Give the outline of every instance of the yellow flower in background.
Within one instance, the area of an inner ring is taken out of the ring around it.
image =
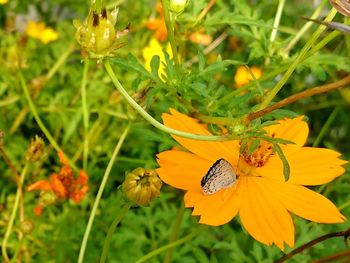
[[[51,28],[46,26],[44,22],[39,22],[29,21],[26,28],[26,34],[30,37],[40,40],[42,43],[47,44],[57,39],[58,37],[58,33]]]
[[[157,161],[160,167],[156,170],[162,181],[174,187],[185,191],[184,202],[186,207],[193,207],[192,216],[200,216],[199,223],[215,226],[226,224],[239,214],[241,223],[250,235],[263,244],[270,245],[274,244],[282,250],[286,244],[290,247],[294,247],[294,226],[291,214],[319,223],[341,223],[345,221],[344,217],[330,200],[318,193],[306,187],[325,184],[343,174],[345,170],[342,166],[348,162],[339,159],[340,153],[329,149],[309,147],[304,147],[309,131],[308,125],[302,120],[303,116],[298,118],[281,120],[277,124],[266,127],[266,136],[284,139],[295,143],[280,146],[290,166],[290,178],[286,182],[283,173],[283,164],[278,155],[273,151],[271,143],[263,140],[257,149],[249,155],[244,152],[240,154],[240,141],[211,142],[187,139],[176,136],[171,136],[188,151],[180,150],[170,150],[162,152],[157,155]],[[200,135],[210,135],[209,131],[196,120],[171,109],[169,114],[165,113],[161,116],[165,125],[174,129]]]
[[[237,87],[240,87],[245,85],[249,83],[253,79],[250,73],[246,67],[244,66],[239,66],[234,77],[235,83]],[[252,66],[250,69],[251,72],[257,80],[258,79],[262,76],[262,70],[259,68],[255,66]]]
[[[0,4],[6,4],[8,1],[9,0],[0,0]]]
[[[158,72],[159,76],[165,75],[165,70],[163,64],[165,64],[166,63],[165,56],[163,52],[163,48],[159,42],[156,38],[152,38],[147,46],[143,48],[142,53],[143,57],[145,61],[145,68],[149,71],[151,71],[151,67],[150,64],[152,59],[155,55],[159,56],[160,60],[160,64]],[[172,57],[172,53],[170,44],[168,42],[165,49],[168,54]]]

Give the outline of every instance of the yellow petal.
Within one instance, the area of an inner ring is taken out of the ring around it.
[[[319,194],[305,187],[291,184],[287,183],[282,183],[275,180],[266,178],[262,185],[268,191],[273,191],[279,200],[283,205],[287,209],[291,212],[299,216],[312,221],[319,223],[340,223],[344,222],[345,218],[331,201]]]
[[[295,144],[299,146],[303,146],[305,143],[308,135],[309,129],[307,123],[303,121],[303,116],[302,116],[292,119],[287,119],[279,121],[279,124],[269,126],[265,128],[269,135],[273,135],[273,137],[278,138],[280,138],[294,142]]]
[[[273,193],[270,189],[266,189],[261,183],[268,179],[256,177],[251,177],[243,176],[242,179],[246,180],[246,185],[242,201],[240,212],[240,216],[242,224],[247,231],[257,240],[267,245],[276,244],[282,251],[284,248],[284,243],[287,243],[290,247],[294,247],[294,226],[290,214],[275,197]]]
[[[196,192],[190,191],[186,192],[184,199],[186,207],[194,207],[192,215],[200,215],[200,219],[199,223],[213,226],[217,226],[225,224],[231,220],[237,215],[240,205],[242,196],[241,191],[242,187],[237,185],[221,190],[215,194],[207,196],[204,195],[200,192]],[[236,183],[240,184],[238,181]]]
[[[283,151],[287,159],[290,166],[290,177],[288,183],[304,185],[320,185],[331,181],[337,177],[343,174],[345,169],[341,166],[347,162],[338,158],[340,154],[330,149],[306,147],[300,147],[293,145],[287,145]],[[262,176],[284,181],[283,172],[283,164],[279,157],[275,155],[262,167],[256,169],[257,173]]]
[[[178,136],[172,136],[174,139],[187,149],[193,153],[198,155],[203,158],[207,160],[212,164],[218,159],[223,158],[229,162],[233,165],[237,164],[239,151],[237,141],[223,142],[213,142],[201,141],[183,138]],[[170,109],[171,114],[166,113],[162,115],[163,120],[165,125],[174,129],[191,133],[199,135],[210,135],[209,131],[205,129],[203,125],[199,124],[196,120],[178,112],[176,110]]]
[[[161,167],[156,170],[161,179],[166,183],[176,188],[187,190],[194,190],[201,191],[201,187],[200,183],[202,178],[207,172],[210,168],[212,164],[196,155],[186,152],[171,150],[160,153],[157,156],[158,160],[157,161],[160,166]]]

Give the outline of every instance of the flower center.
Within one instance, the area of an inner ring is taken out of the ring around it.
[[[269,159],[273,154],[274,156],[272,144],[270,142],[262,141],[256,149],[249,155],[247,151],[247,150],[243,152],[242,156],[247,163],[252,166],[257,167],[262,167]]]

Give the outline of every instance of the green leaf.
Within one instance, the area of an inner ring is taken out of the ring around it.
[[[289,179],[290,173],[290,167],[288,161],[285,156],[281,148],[278,144],[274,144],[273,147],[274,151],[278,154],[283,164],[283,172],[285,180],[286,181],[290,180]]]

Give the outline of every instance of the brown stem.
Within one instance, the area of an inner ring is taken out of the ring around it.
[[[313,263],[318,263],[335,262],[337,260],[343,259],[344,261],[342,262],[349,262],[350,260],[350,251],[348,248],[347,250],[331,255],[321,258],[312,262]],[[347,260],[349,261],[346,261]]]
[[[207,14],[214,5],[216,2],[216,0],[211,0],[208,4],[202,11],[198,16],[195,23],[196,24]]]
[[[291,258],[295,255],[300,253],[306,249],[307,249],[321,242],[331,238],[343,236],[341,237],[344,237],[345,244],[347,241],[347,239],[350,235],[350,228],[343,231],[337,232],[328,233],[328,234],[321,236],[313,240],[312,240],[305,244],[291,251],[290,253],[286,254],[279,259],[280,260],[275,261],[275,263],[281,263]]]
[[[307,90],[298,93],[284,99],[274,104],[259,111],[251,113],[245,118],[249,122],[260,117],[269,113],[277,109],[281,108],[294,102],[300,100],[304,98],[310,97],[314,95],[328,92],[337,89],[342,88],[350,84],[350,75],[336,82],[320,86]]]
[[[17,180],[18,182],[20,177],[15,167],[12,163],[10,159],[7,155],[3,147],[0,144],[0,156],[8,166],[10,169],[14,174],[16,178],[16,182]]]

